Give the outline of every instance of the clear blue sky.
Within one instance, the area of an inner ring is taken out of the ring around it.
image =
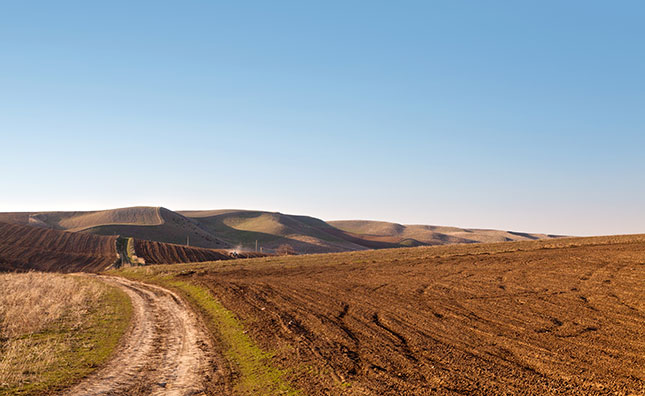
[[[495,228],[580,235],[645,232],[645,4],[641,1],[447,1],[148,1],[40,1],[4,1],[0,6],[0,186],[0,211],[92,209],[140,205],[164,206],[171,209],[250,208],[311,215],[326,219],[377,219],[401,222]]]

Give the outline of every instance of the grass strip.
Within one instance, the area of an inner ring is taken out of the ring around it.
[[[157,284],[179,292],[207,316],[209,326],[213,334],[224,347],[225,358],[236,367],[239,375],[236,379],[233,390],[236,395],[256,395],[260,396],[279,395],[293,396],[303,394],[298,390],[294,389],[284,378],[285,372],[271,364],[273,353],[265,351],[258,347],[245,331],[243,323],[233,312],[225,308],[213,295],[207,288],[172,276],[160,276],[148,277],[136,268],[130,268],[112,272],[128,278]]]

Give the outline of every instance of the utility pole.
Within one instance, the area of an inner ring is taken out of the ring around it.
[[[187,235],[187,237],[186,246],[190,246],[189,241],[189,235]]]
[[[255,252],[259,251],[258,250],[258,240],[256,240],[255,243]]]

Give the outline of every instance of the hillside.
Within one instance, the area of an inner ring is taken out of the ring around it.
[[[60,230],[91,233],[101,235],[118,235],[147,240],[178,244],[186,244],[188,238],[191,245],[209,248],[221,249],[230,247],[230,245],[204,230],[195,222],[177,213],[161,207],[132,207],[98,211],[80,212],[42,212],[0,213],[0,221],[30,225]]]
[[[154,208],[159,212],[160,224],[109,224],[99,225],[83,230],[86,232],[103,235],[120,235],[145,240],[149,240],[167,243],[177,244],[194,246],[212,249],[224,249],[229,248],[233,245],[202,228],[199,223],[180,214],[164,208]]]
[[[533,240],[556,237],[552,235],[522,233],[507,231],[420,225],[402,225],[393,223],[370,221],[333,221],[327,222],[311,217],[259,211],[233,210],[215,210],[211,211],[180,211],[181,215],[197,221],[200,227],[235,245],[240,245],[246,248],[253,248],[256,240],[261,247],[271,250],[282,244],[289,244],[302,253],[312,253],[335,252],[401,247],[463,243],[473,243]]]
[[[0,271],[28,271],[33,270],[63,272],[99,272],[113,266],[117,267],[123,264],[119,252],[124,255],[123,261],[127,266],[132,259],[125,259],[125,255],[134,254],[146,264],[167,264],[183,262],[199,262],[263,256],[259,253],[232,253],[228,250],[200,248],[131,238],[132,251],[126,251],[123,242],[129,242],[124,238],[117,244],[118,237],[110,235],[106,236],[82,232],[73,232],[50,229],[37,226],[4,223],[0,223]]]
[[[288,215],[270,212],[239,210],[215,210],[213,211],[183,211],[178,213],[199,223],[200,227],[236,246],[240,246],[246,249],[254,249],[256,240],[259,246],[270,251],[283,244],[289,244],[297,251],[301,253],[317,253],[347,251],[363,250],[367,247],[345,237],[345,233],[330,226],[323,221],[312,217]]]
[[[468,229],[427,225],[404,225],[393,223],[360,220],[327,222],[310,216],[291,215],[275,212],[243,210],[172,211],[161,207],[133,207],[108,210],[84,212],[42,212],[0,213],[0,221],[60,230],[112,236],[117,235],[139,239],[212,249],[232,249],[254,251],[257,245],[263,252],[272,252],[280,246],[286,244],[294,248],[297,253],[320,253],[444,244],[511,241],[541,239],[553,237],[552,235],[530,234],[496,230]]]
[[[101,271],[114,264],[117,260],[115,236],[102,236],[53,230],[17,224],[0,223],[0,271],[33,270],[66,272],[89,271]]]
[[[486,243],[531,240],[559,237],[554,235],[522,233],[518,232],[483,229],[468,229],[453,227],[422,225],[405,225],[394,223],[378,221],[350,220],[348,221],[330,221],[329,224],[361,239],[388,242],[396,244],[413,246],[426,245],[435,245],[457,243]]]
[[[134,250],[137,256],[145,261],[145,264],[165,264],[227,260],[238,258],[259,257],[261,254],[251,253],[231,253],[226,250],[219,250],[185,246],[181,245],[144,240],[134,239]]]
[[[0,221],[30,225],[53,229],[70,231],[74,232],[83,230],[94,227],[106,225],[159,225],[163,223],[159,208],[149,207],[132,207],[130,208],[124,208],[98,211],[42,212],[29,212],[7,213],[0,213]]]

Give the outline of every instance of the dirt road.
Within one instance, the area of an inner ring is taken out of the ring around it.
[[[115,277],[100,276],[101,280],[119,287],[130,296],[133,306],[133,324],[116,355],[106,366],[63,394],[67,396],[112,395],[168,395],[177,396],[206,394],[206,382],[213,374],[214,363],[209,338],[188,306],[176,294],[163,288]]]

